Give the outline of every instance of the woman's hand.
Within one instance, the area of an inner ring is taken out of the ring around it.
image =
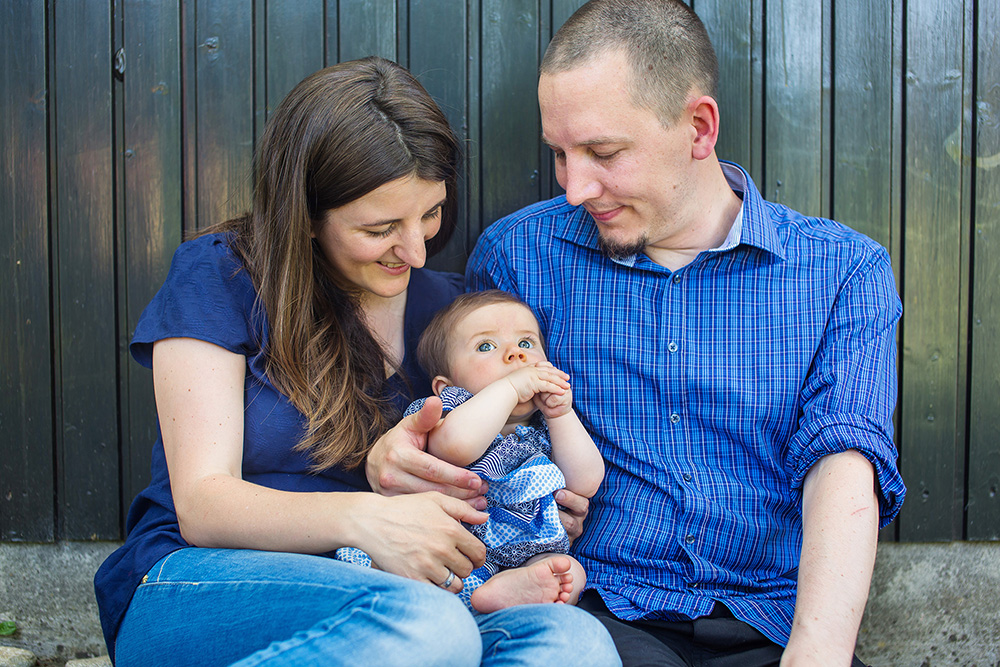
[[[368,554],[380,569],[416,580],[428,581],[438,586],[447,579],[450,571],[457,577],[449,590],[459,590],[461,586],[460,578],[464,578],[476,567],[482,565],[486,554],[485,545],[463,526],[461,522],[476,524],[486,522],[487,514],[472,509],[466,502],[435,492],[385,497],[371,494],[370,512],[358,512],[356,545]]]
[[[572,492],[567,489],[561,489],[554,494],[559,508],[560,519],[567,532],[571,543],[582,534],[584,521],[587,516],[589,508],[589,500],[585,497]]]
[[[450,464],[426,453],[427,434],[441,419],[442,403],[437,397],[429,397],[419,412],[404,418],[377,441],[368,455],[366,463],[366,475],[373,490],[387,496],[434,491],[466,501],[475,509],[485,509],[484,487],[481,479],[473,472]]]

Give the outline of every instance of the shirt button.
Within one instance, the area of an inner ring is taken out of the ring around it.
[[[672,341],[668,344],[667,348],[670,353],[675,353],[679,349],[677,343],[673,341]]]
[[[699,586],[698,582],[690,582],[688,585],[689,588],[697,589]]]
[[[678,273],[674,273],[672,280],[674,284],[678,284],[682,281],[682,276]]]
[[[669,419],[672,424],[677,424],[680,420],[680,416],[676,413],[674,413],[670,415]]]
[[[685,542],[690,545],[694,543],[696,538],[693,534],[690,534],[685,537]]]
[[[684,481],[689,482],[692,480],[692,475],[689,473],[684,473],[683,476]]]

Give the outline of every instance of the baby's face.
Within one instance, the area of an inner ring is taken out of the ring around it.
[[[450,378],[453,383],[468,390],[474,394],[493,382],[522,367],[547,360],[541,345],[538,324],[533,314],[527,307],[512,303],[499,303],[481,307],[470,313],[460,320],[450,334],[449,353]]]

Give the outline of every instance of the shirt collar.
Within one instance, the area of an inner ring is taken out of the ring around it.
[[[719,161],[730,187],[742,198],[741,208],[724,242],[708,252],[721,252],[733,249],[739,245],[750,245],[764,250],[785,260],[784,248],[779,238],[773,221],[765,214],[763,198],[745,170],[734,163]],[[598,235],[596,225],[583,206],[574,207],[556,235],[561,239],[596,250],[598,246]],[[633,267],[645,257],[634,255],[615,262],[625,266]]]

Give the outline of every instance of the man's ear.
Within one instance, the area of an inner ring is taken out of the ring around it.
[[[438,375],[432,379],[431,384],[432,390],[435,395],[439,396],[445,387],[453,386],[453,383],[446,376]]]
[[[718,103],[710,96],[704,95],[688,103],[688,109],[695,132],[692,148],[692,156],[699,160],[707,158],[713,153],[718,137],[720,122]]]

